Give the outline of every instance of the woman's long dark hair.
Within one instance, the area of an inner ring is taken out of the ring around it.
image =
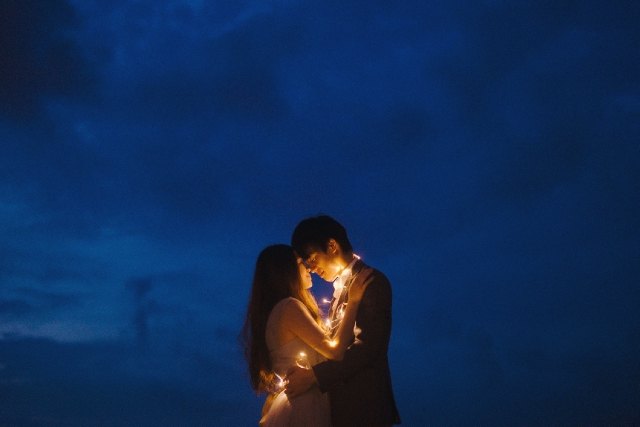
[[[272,392],[276,387],[275,377],[270,359],[265,337],[267,321],[270,313],[276,304],[284,298],[291,297],[298,299],[305,305],[315,320],[321,325],[321,321],[318,306],[313,296],[309,290],[303,288],[296,255],[291,246],[279,244],[266,247],[260,254],[257,259],[249,301],[243,329],[241,335],[241,341],[250,376],[251,386],[258,394]]]

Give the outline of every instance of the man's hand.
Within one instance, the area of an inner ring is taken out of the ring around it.
[[[309,390],[317,381],[313,370],[299,367],[300,366],[294,366],[289,369],[285,378],[285,394],[287,394],[289,398],[295,397]]]

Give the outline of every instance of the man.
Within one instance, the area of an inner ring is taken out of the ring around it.
[[[348,348],[342,361],[329,360],[318,364],[309,369],[294,367],[288,372],[285,392],[292,398],[316,385],[323,392],[330,393],[332,427],[385,427],[400,423],[392,388],[387,353],[391,330],[392,293],[390,283],[382,273],[373,268],[368,280],[372,279],[365,291],[357,311],[354,343]],[[331,334],[335,333],[347,300],[348,289],[355,276],[367,267],[354,253],[344,227],[329,216],[322,215],[302,220],[295,229],[292,238],[292,247],[308,264],[310,271],[327,281],[334,282],[335,293],[330,306],[327,326]]]

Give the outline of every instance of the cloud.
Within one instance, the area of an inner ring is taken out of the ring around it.
[[[96,43],[114,54],[106,68],[112,72],[104,75],[104,83],[111,87],[105,94],[109,103],[117,103],[128,116],[134,115],[139,119],[161,119],[175,123],[196,121],[209,126],[228,120],[243,120],[270,121],[280,117],[287,110],[279,94],[275,73],[279,60],[301,49],[301,26],[287,23],[280,15],[264,5],[240,5],[220,3],[199,6],[166,2],[150,4],[140,2],[134,5],[126,3],[103,10],[103,16],[94,16],[96,10],[87,10],[87,14],[100,22],[97,28],[87,32]]]
[[[5,321],[5,334],[12,335],[7,330],[11,330],[11,324],[17,321],[23,321],[39,323],[45,323],[60,316],[68,310],[74,310],[82,307],[84,300],[82,295],[65,293],[66,292],[47,292],[29,288],[23,288],[21,289],[11,289],[5,292],[12,296],[7,298],[0,298],[0,315]]]
[[[153,286],[150,278],[133,279],[127,284],[127,288],[132,292],[134,297],[135,311],[133,321],[133,326],[136,332],[136,337],[139,345],[144,346],[148,345],[149,337],[149,330],[148,319],[155,304],[155,301],[147,299],[147,294],[152,290]]]
[[[175,361],[163,364],[164,371],[195,369],[194,374],[204,380],[195,387],[190,381],[151,377],[131,369],[145,360],[134,362],[136,351],[121,343],[99,344],[61,344],[45,340],[0,340],[0,364],[0,390],[8,397],[0,402],[1,421],[27,425],[37,419],[40,426],[53,426],[62,423],[120,426],[197,425],[205,424],[239,426],[249,425],[260,412],[260,403],[248,390],[244,394],[230,391],[224,378],[238,374],[233,369],[224,368],[214,361],[200,366],[188,358],[180,361],[181,367]]]
[[[0,299],[0,315],[5,316],[18,317],[22,317],[31,311],[32,308],[30,304],[23,300],[5,299]]]
[[[42,98],[59,96],[72,98],[83,97],[92,87],[91,71],[83,59],[78,47],[68,35],[68,31],[78,25],[78,20],[73,8],[65,0],[47,1],[32,0],[28,1],[9,0],[2,3],[0,14],[3,18],[2,31],[0,38],[0,67],[3,71],[0,80],[0,113],[19,120],[32,118],[40,110]]]

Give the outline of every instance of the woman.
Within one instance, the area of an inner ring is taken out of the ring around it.
[[[353,331],[358,306],[368,283],[364,281],[368,272],[363,272],[356,277],[349,291],[347,308],[335,339],[331,341],[323,328],[317,304],[310,290],[312,283],[309,270],[289,245],[280,244],[266,247],[257,259],[249,303],[242,336],[245,355],[248,364],[252,388],[259,393],[270,393],[264,406],[260,425],[266,427],[331,427],[328,397],[314,387],[291,400],[281,389],[284,377],[288,369],[296,364],[309,367],[326,359],[341,360],[347,347],[353,340]]]

